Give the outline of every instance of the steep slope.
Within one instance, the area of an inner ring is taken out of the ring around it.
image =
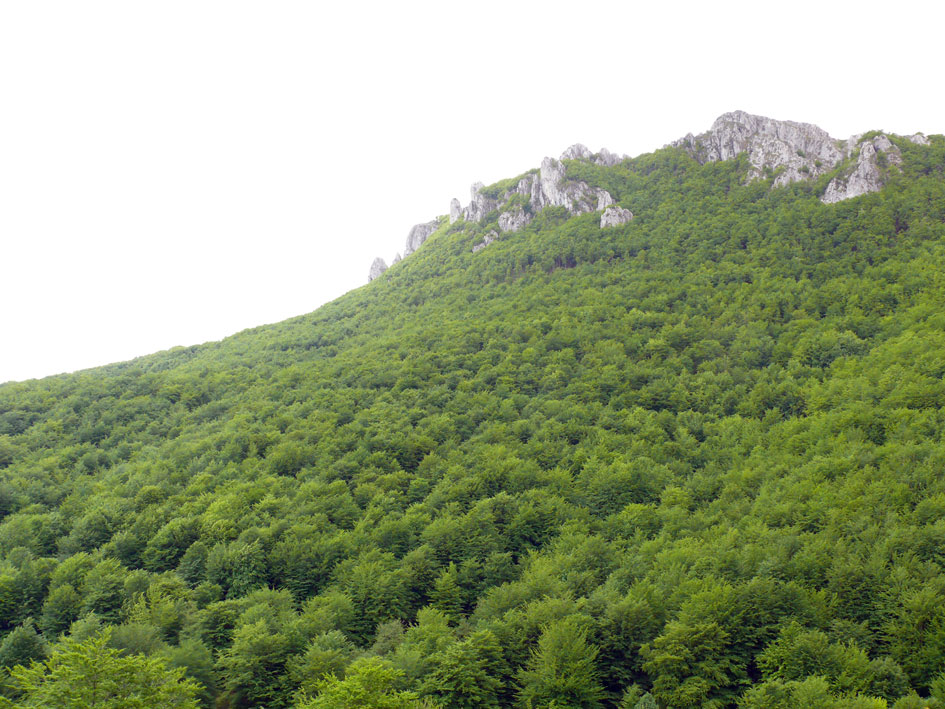
[[[602,228],[600,202],[540,200],[542,170],[476,192],[498,204],[436,221],[408,256],[361,288],[307,316],[245,332],[213,345],[175,350],[84,373],[0,387],[0,609],[0,631],[86,634],[110,624],[115,646],[166,657],[199,679],[219,706],[292,706],[298,692],[329,697],[365,685],[410,705],[416,695],[444,706],[632,706],[648,691],[662,707],[737,706],[853,705],[855,692],[884,700],[944,690],[945,562],[945,426],[945,282],[945,139],[935,136],[926,145],[886,135],[901,160],[883,166],[882,189],[834,204],[823,201],[830,184],[847,174],[853,154],[809,179],[788,181],[756,164],[749,149],[710,158],[687,143],[633,159],[606,160],[575,150],[559,162],[563,181],[633,214],[632,220]],[[501,229],[502,215],[518,207],[530,218],[514,231]]]

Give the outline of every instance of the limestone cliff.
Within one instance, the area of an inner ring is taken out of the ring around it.
[[[774,182],[778,186],[828,172],[844,157],[833,138],[825,131],[811,124],[782,121],[749,114],[741,110],[720,115],[708,132],[695,136],[691,134],[671,144],[688,150],[700,163],[730,159],[747,152],[751,167],[749,179],[763,178],[767,170],[784,169]]]
[[[407,237],[404,253],[405,258],[417,250],[436,229],[440,221],[436,219],[429,222],[414,225],[410,230]]]
[[[739,111],[721,115],[706,133],[695,136],[690,134],[670,145],[685,149],[700,163],[730,159],[746,152],[750,166],[748,180],[763,178],[775,173],[774,186],[781,186],[800,180],[815,178],[832,171],[847,160],[855,160],[853,166],[831,181],[821,199],[826,203],[837,202],[881,189],[884,184],[889,166],[901,163],[901,153],[888,137],[881,134],[869,141],[857,135],[845,141],[834,140],[826,131],[812,124],[776,120]],[[909,139],[919,144],[926,140],[920,133]]]
[[[882,133],[871,141],[864,141],[858,144],[859,151],[854,167],[831,180],[822,198],[824,203],[833,203],[880,190],[884,183],[884,165],[898,165],[902,163],[901,151]]]

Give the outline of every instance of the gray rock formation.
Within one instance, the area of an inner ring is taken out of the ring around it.
[[[626,159],[626,156],[614,154],[605,148],[603,148],[595,155],[585,146],[581,144],[574,144],[565,150],[561,155],[559,159],[562,161],[567,160],[581,160],[594,163],[598,165],[610,167],[614,166]]]
[[[517,232],[526,226],[531,220],[531,216],[527,214],[521,206],[517,206],[499,215],[498,225],[501,231],[506,232]]]
[[[886,165],[896,165],[902,162],[901,151],[882,133],[871,141],[865,141],[860,144],[856,163],[851,172],[840,175],[831,180],[822,198],[823,203],[834,203],[879,190],[884,186],[885,169],[880,163],[880,155],[884,156]]]
[[[449,219],[449,223],[452,224],[456,222],[462,215],[462,210],[461,205],[458,199],[454,198],[450,201]]]
[[[829,172],[844,157],[835,140],[819,127],[810,124],[775,120],[738,111],[721,115],[708,131],[698,136],[688,135],[670,145],[685,148],[701,163],[730,159],[742,153],[747,153],[750,165],[749,179],[764,178],[766,169],[784,169],[775,181],[776,187]]]
[[[476,182],[470,187],[471,197],[470,204],[463,211],[463,217],[468,221],[472,221],[479,222],[487,214],[498,207],[498,202],[494,199],[487,196],[481,193],[485,186],[480,182]]]
[[[381,276],[388,268],[386,263],[383,259],[378,257],[372,262],[369,273],[369,282],[370,282]]]
[[[438,220],[435,219],[430,222],[414,225],[408,234],[404,253],[404,257],[408,256],[418,249],[435,230],[438,226]]]
[[[598,155],[594,158],[594,162],[599,165],[610,167],[612,167],[627,159],[627,156],[614,154],[605,148],[602,148]]]
[[[593,155],[589,149],[582,144],[578,143],[569,147],[561,154],[560,159],[562,161],[567,159],[576,160],[592,160]]]
[[[472,247],[472,252],[476,253],[480,251],[492,243],[498,238],[498,234],[494,230],[490,230],[487,234],[485,234],[481,243],[477,244]]]
[[[688,135],[670,145],[687,150],[700,163],[733,158],[741,153],[747,153],[750,165],[748,180],[763,178],[768,170],[778,171],[774,184],[780,186],[799,180],[814,178],[834,170],[842,161],[856,155],[856,163],[850,171],[831,180],[822,198],[825,203],[832,203],[882,189],[888,166],[902,163],[901,151],[883,134],[865,142],[862,134],[853,136],[845,141],[836,141],[820,128],[810,124],[776,120],[736,111],[719,116],[709,131],[698,136]],[[928,140],[921,133],[908,138],[915,143],[927,146]]]
[[[604,210],[601,216],[600,224],[600,228],[604,228],[622,225],[627,223],[633,219],[633,215],[630,210],[617,206],[610,206]]]
[[[391,265],[395,265],[401,261],[402,259],[401,254],[398,252],[395,256],[393,260]]]

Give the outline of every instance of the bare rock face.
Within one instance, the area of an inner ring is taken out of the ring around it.
[[[404,253],[404,257],[408,256],[419,248],[436,229],[438,225],[438,220],[432,220],[430,222],[414,225],[408,234]]]
[[[462,209],[459,200],[453,197],[450,204],[449,219],[449,223],[452,224],[456,222],[462,215]]]
[[[477,222],[481,221],[484,216],[498,207],[499,202],[481,193],[485,186],[480,182],[476,182],[470,187],[471,197],[470,204],[463,211],[463,217],[468,221],[473,221]]]
[[[834,139],[818,127],[810,124],[775,120],[738,111],[720,115],[708,132],[697,136],[690,135],[670,145],[686,149],[701,163],[730,159],[742,153],[747,153],[751,168],[748,179],[764,178],[766,169],[784,169],[775,181],[776,187],[823,174],[834,168],[843,156]]]
[[[909,140],[913,143],[919,145],[927,146],[930,144],[927,137],[921,133],[917,133],[909,137]]]
[[[610,206],[603,211],[600,222],[600,229],[617,226],[627,223],[633,219],[633,215],[630,210],[617,206]]]
[[[578,143],[569,147],[561,154],[560,159],[562,161],[567,159],[576,160],[592,160],[593,155],[589,149],[582,144]]]
[[[499,215],[498,224],[501,231],[506,232],[517,232],[526,226],[531,220],[531,216],[527,214],[520,205]]]
[[[619,155],[612,153],[604,147],[593,160],[596,164],[608,167],[612,167],[623,161],[627,157],[624,155]]]
[[[480,251],[492,243],[498,238],[498,234],[494,230],[490,230],[484,237],[482,242],[473,246],[471,252],[476,253]]]
[[[618,164],[624,160],[626,156],[613,153],[603,147],[598,154],[594,154],[585,146],[581,144],[575,144],[566,149],[561,155],[559,159],[562,161],[567,160],[581,160],[594,163],[603,166],[612,167]]]
[[[856,164],[852,171],[831,180],[822,198],[823,203],[834,203],[879,190],[884,186],[885,170],[881,161],[888,165],[897,165],[902,163],[901,151],[884,135],[879,135],[871,141],[864,141],[860,146]]]
[[[391,265],[395,265],[401,261],[402,259],[401,254],[398,252],[395,256],[393,260]]]
[[[372,262],[369,273],[369,282],[370,282],[381,276],[388,268],[386,263],[383,259],[378,257]]]

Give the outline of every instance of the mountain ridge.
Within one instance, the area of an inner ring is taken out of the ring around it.
[[[883,189],[889,165],[901,164],[901,152],[882,131],[868,140],[859,133],[845,140],[836,139],[814,124],[774,119],[737,110],[719,115],[708,131],[697,135],[689,134],[668,144],[664,148],[680,148],[700,163],[733,159],[744,152],[750,157],[749,181],[773,176],[773,186],[778,187],[802,180],[811,180],[834,171],[844,163],[844,167],[827,185],[821,201],[835,203]],[[574,160],[612,167],[627,159],[604,148],[596,154],[582,144],[573,144],[557,159],[545,157],[538,171],[530,171],[508,182],[513,182],[498,194],[487,194],[482,182],[472,184],[469,204],[464,209],[457,198],[451,200],[448,219],[451,225],[460,219],[479,222],[497,208],[501,213],[497,230],[489,234],[476,251],[496,240],[501,234],[520,230],[545,206],[565,206],[572,215],[610,209],[614,198],[604,190],[592,191],[585,183],[567,179],[563,161]],[[413,226],[408,235],[404,256],[413,253],[435,230],[442,216],[433,221]],[[612,226],[624,223],[632,218],[632,211],[612,209],[602,222]],[[374,259],[368,281],[378,278],[388,267],[383,259]],[[906,138],[917,145],[928,145],[927,136],[917,133]],[[517,195],[527,197],[524,204],[509,202]]]

